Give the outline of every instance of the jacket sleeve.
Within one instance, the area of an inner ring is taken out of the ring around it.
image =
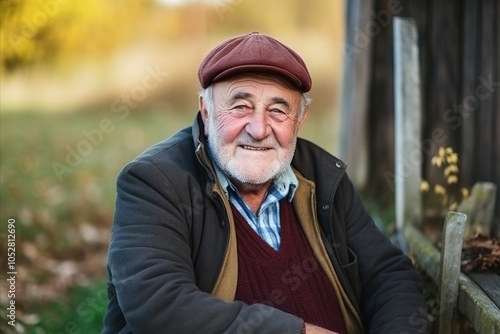
[[[341,186],[345,200],[345,224],[348,245],[356,255],[359,266],[359,273],[362,289],[360,304],[362,315],[369,333],[427,333],[426,309],[419,278],[410,259],[391,243],[389,239],[381,232],[367,212],[349,179],[344,176]]]
[[[134,161],[123,169],[118,178],[116,208],[108,255],[110,303],[105,321],[104,333],[118,332],[145,333],[249,333],[253,332],[266,333],[300,333],[303,322],[300,318],[262,304],[247,305],[238,301],[227,303],[198,288],[196,284],[190,245],[190,228],[184,215],[182,199],[178,195],[181,190],[174,188],[178,186],[150,161]]]

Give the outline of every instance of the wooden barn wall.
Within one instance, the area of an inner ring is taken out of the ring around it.
[[[418,26],[422,95],[422,150],[424,161],[423,177],[430,181],[444,183],[441,171],[430,165],[430,160],[440,146],[451,146],[459,153],[461,186],[471,187],[476,181],[493,181],[500,189],[500,0],[443,0],[439,1],[421,0],[378,0],[373,2],[372,19],[383,17],[383,13],[394,13],[398,16],[414,18]],[[380,198],[381,192],[389,198],[394,195],[386,175],[394,170],[394,134],[392,28],[392,22],[373,37],[369,78],[367,122],[368,140],[368,163],[365,192],[368,196],[375,195]],[[497,194],[496,217],[500,216],[500,194]]]

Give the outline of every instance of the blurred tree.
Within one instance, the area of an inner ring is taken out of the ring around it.
[[[22,66],[43,63],[49,64],[67,61],[81,56],[98,57],[106,54],[129,39],[135,32],[134,26],[143,16],[153,0],[128,0],[124,1],[110,0],[88,0],[84,1],[56,0],[41,1],[37,0],[0,0],[1,7],[0,14],[0,70],[6,73]]]
[[[325,28],[331,27],[332,13],[340,6],[334,1],[329,1],[307,2],[300,0],[279,1],[257,0],[252,1],[234,0],[215,0],[213,1],[210,21],[219,22],[216,28],[219,32],[228,31],[232,31],[247,32],[258,29],[262,32],[271,34],[288,33],[304,33],[304,30],[315,31],[324,31]]]

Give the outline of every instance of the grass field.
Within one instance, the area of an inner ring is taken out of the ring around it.
[[[9,219],[15,219],[16,251],[15,263],[16,277],[16,331],[3,320],[0,325],[0,332],[51,333],[99,333],[102,326],[102,317],[106,308],[105,287],[106,272],[105,265],[106,254],[115,198],[115,179],[120,169],[141,151],[192,122],[194,112],[172,114],[146,111],[121,118],[107,112],[86,112],[58,114],[49,114],[33,112],[1,114],[1,166],[0,170],[1,230],[1,271],[3,276],[8,265],[6,256],[7,224]],[[318,113],[311,114],[300,134],[332,151],[336,140],[336,128],[333,116]],[[3,289],[0,300],[3,311],[10,301]]]
[[[191,122],[192,116],[188,114],[176,115],[144,113],[121,119],[105,113],[44,114],[34,113],[4,113],[1,117],[1,161],[0,180],[1,190],[2,254],[6,254],[6,228],[8,219],[15,219],[16,255],[15,259],[16,279],[16,290],[15,294],[17,323],[16,330],[21,333],[23,326],[28,333],[55,333],[59,331],[74,333],[99,333],[105,308],[104,281],[106,276],[105,258],[114,205],[116,176],[123,165],[145,148]],[[2,293],[0,301],[3,307],[9,301],[6,294]],[[7,256],[1,256],[1,268],[7,268]]]

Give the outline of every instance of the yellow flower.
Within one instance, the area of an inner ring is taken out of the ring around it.
[[[447,176],[451,175],[452,174],[456,174],[460,171],[459,170],[457,166],[458,165],[450,164],[452,165],[448,165],[444,170],[444,175]]]
[[[443,174],[446,179],[446,184],[442,185],[436,183],[433,187],[433,193],[438,196],[442,207],[450,210],[454,210],[458,208],[460,203],[459,201],[447,194],[446,185],[459,184],[459,169],[458,165],[459,161],[459,155],[453,149],[453,147],[446,147],[440,146],[435,156],[431,157],[430,164],[439,168],[443,167]],[[421,192],[428,192],[431,186],[427,181],[422,181],[419,187]],[[466,188],[461,188],[460,191],[463,199],[469,196],[469,190]]]
[[[455,175],[452,175],[448,176],[447,180],[448,184],[454,184],[458,183],[458,177]]]
[[[446,159],[447,163],[452,164],[457,164],[458,162],[458,153],[454,153],[449,155],[448,156]]]
[[[446,193],[446,189],[442,186],[438,184],[436,184],[434,188],[434,190],[435,194],[440,195],[445,195]]]
[[[424,180],[420,184],[420,191],[425,192],[427,192],[430,188],[430,186],[428,182]]]
[[[438,152],[438,156],[442,158],[446,157],[445,156],[446,151],[444,147],[440,147]]]
[[[438,156],[434,156],[431,160],[431,164],[434,165],[436,165],[438,168],[441,167],[443,160],[442,158]]]

